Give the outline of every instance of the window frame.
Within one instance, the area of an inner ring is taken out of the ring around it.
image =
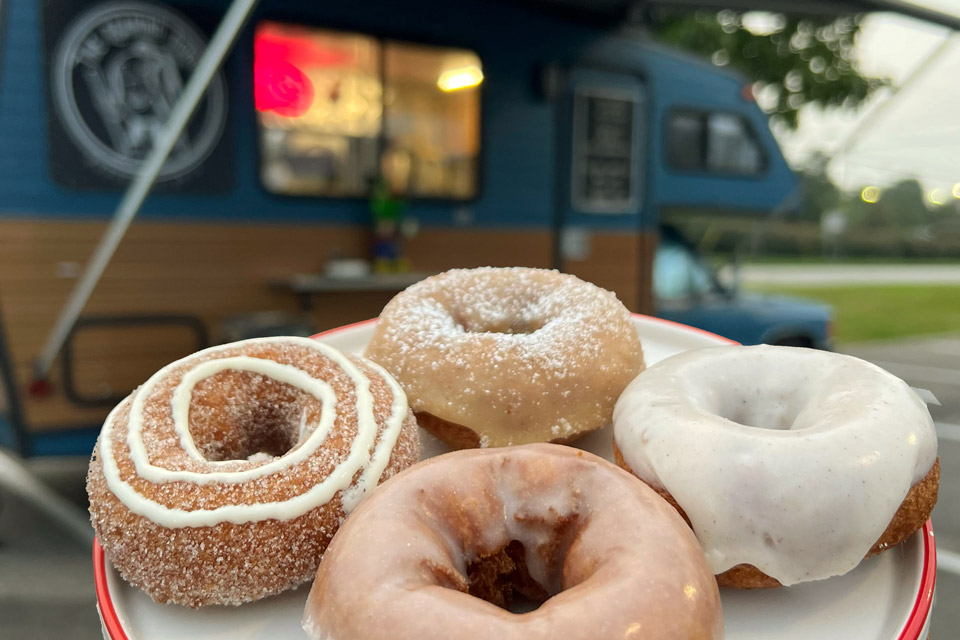
[[[478,50],[471,47],[419,38],[411,39],[401,35],[374,30],[362,31],[358,25],[320,22],[310,19],[303,19],[287,13],[269,14],[258,16],[250,31],[249,46],[251,65],[248,104],[253,114],[253,124],[256,134],[255,153],[256,184],[267,196],[283,199],[333,201],[342,202],[369,202],[374,192],[361,195],[351,195],[284,193],[273,192],[265,186],[262,179],[263,156],[260,140],[262,130],[254,104],[252,69],[254,58],[254,38],[257,26],[266,22],[368,37],[374,40],[380,48],[379,78],[382,87],[386,84],[385,53],[384,44],[389,41],[435,48],[455,48],[469,51],[478,57],[483,67],[483,58]],[[478,92],[479,106],[478,139],[479,145],[476,161],[476,189],[472,196],[465,198],[456,198],[448,196],[402,196],[405,202],[414,203],[418,202],[440,205],[463,206],[473,205],[482,197],[485,186],[484,160],[487,146],[485,121],[486,107],[485,81],[474,89]],[[382,120],[380,130],[376,138],[379,161],[385,148],[386,128]]]
[[[584,83],[573,88],[572,92],[571,145],[571,156],[568,180],[570,184],[570,203],[574,210],[591,215],[608,216],[631,214],[639,208],[644,197],[644,163],[643,159],[644,95],[641,90],[630,87],[609,86],[590,83]],[[585,107],[590,98],[624,101],[631,103],[631,135],[629,153],[629,179],[630,192],[628,198],[619,203],[600,203],[579,192],[577,181],[585,167],[584,160],[588,146],[586,140],[588,125]]]
[[[770,169],[769,153],[764,145],[761,137],[751,121],[744,113],[730,109],[713,109],[700,106],[674,105],[665,110],[663,122],[662,154],[664,165],[672,172],[683,175],[702,177],[714,177],[756,180],[764,178]],[[759,165],[756,172],[746,172],[710,169],[707,165],[710,141],[709,128],[709,118],[713,115],[732,116],[744,124],[744,129],[755,143],[759,154]],[[676,166],[670,156],[673,118],[679,114],[696,116],[702,125],[701,134],[701,165],[696,168]]]

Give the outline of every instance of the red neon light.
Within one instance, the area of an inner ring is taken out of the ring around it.
[[[254,88],[255,108],[259,111],[273,111],[282,116],[296,117],[304,114],[313,102],[314,92],[313,84],[303,71],[287,61],[280,59],[264,59],[256,57],[254,67]]]
[[[272,23],[264,23],[257,28],[254,38],[254,78],[255,108],[260,111],[271,111],[287,117],[296,117],[304,114],[313,102],[315,90],[312,82],[303,70],[320,67],[341,67],[350,66],[354,63],[352,52],[329,45],[301,29],[286,28]]]

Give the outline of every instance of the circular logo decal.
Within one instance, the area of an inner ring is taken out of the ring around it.
[[[202,33],[183,16],[166,7],[149,3],[120,1],[99,4],[80,14],[65,31],[56,49],[52,72],[52,93],[55,110],[69,136],[89,160],[110,172],[125,178],[133,176],[152,147],[206,46]],[[223,132],[226,113],[226,88],[222,75],[218,73],[160,172],[159,179],[172,179],[191,172],[209,155]]]

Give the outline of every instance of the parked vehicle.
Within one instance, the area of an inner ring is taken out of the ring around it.
[[[736,274],[732,283],[722,284],[716,273],[690,243],[671,227],[661,227],[660,241],[654,261],[654,294],[658,316],[705,330],[748,345],[761,343],[829,349],[831,345],[832,310],[829,306],[802,298],[741,292]]]

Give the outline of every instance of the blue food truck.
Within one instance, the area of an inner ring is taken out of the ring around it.
[[[662,216],[673,209],[764,214],[796,199],[796,181],[742,77],[654,43],[642,30],[610,22],[589,9],[522,1],[489,0],[328,3],[261,2],[160,171],[159,179],[83,310],[46,381],[33,380],[32,363],[124,191],[148,153],[225,9],[221,0],[161,3],[154,0],[4,0],[0,5],[0,349],[10,427],[0,433],[25,455],[88,452],[105,415],[115,402],[159,367],[206,344],[258,330],[289,329],[292,324],[318,330],[374,316],[394,293],[420,274],[490,264],[559,268],[614,291],[633,312],[657,312],[654,271]],[[708,294],[736,304],[736,296],[714,283],[662,304],[663,316],[702,308]],[[821,309],[797,337],[818,345],[825,339],[826,313]],[[777,339],[760,327],[744,339]],[[706,313],[697,321],[706,328],[719,313]],[[689,288],[712,273],[683,279]]]

